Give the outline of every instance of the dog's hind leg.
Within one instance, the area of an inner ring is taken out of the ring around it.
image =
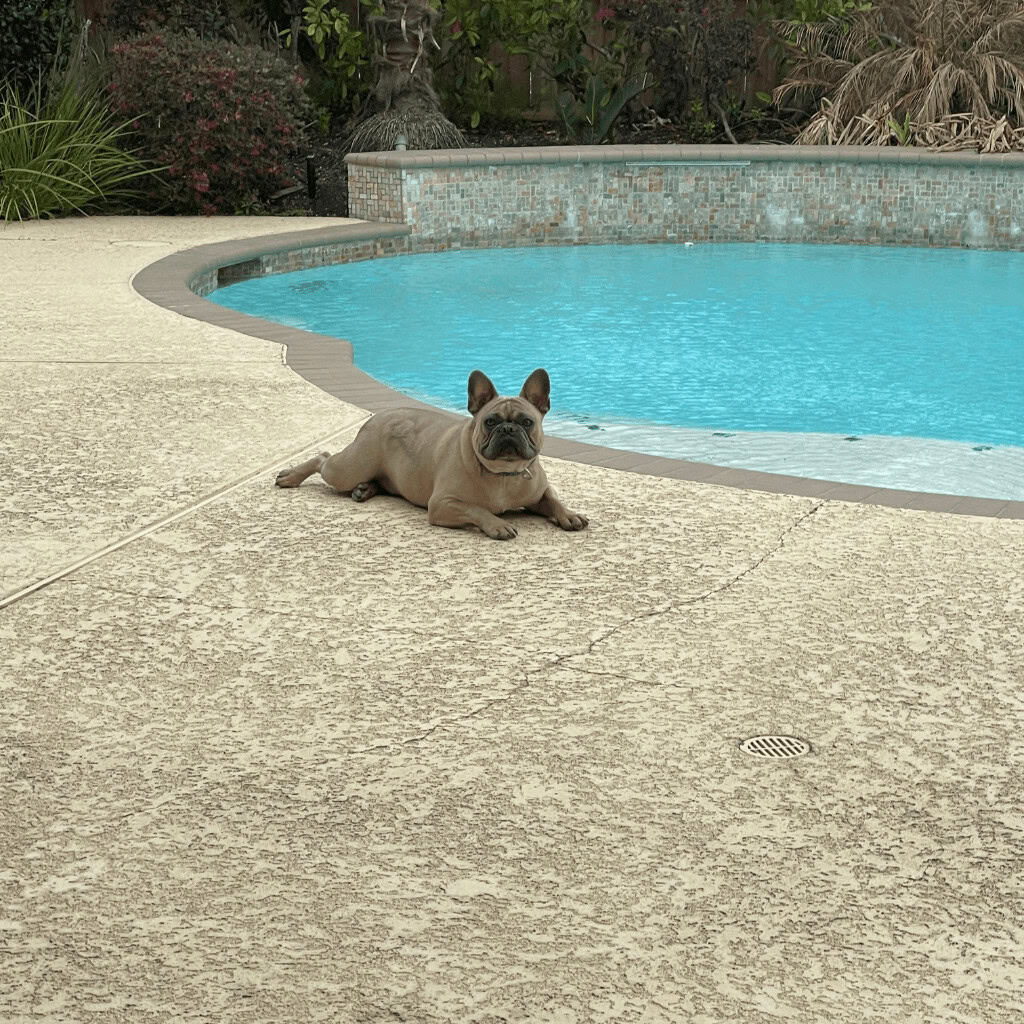
[[[329,453],[323,452],[318,455],[297,466],[279,472],[275,481],[277,486],[285,488],[297,487],[309,476],[320,471],[325,462],[330,458]]]
[[[351,492],[352,499],[358,502],[365,502],[382,490],[376,480],[370,480],[368,481],[360,482]]]
[[[351,493],[354,500],[361,502],[388,488],[387,480],[380,477],[382,469],[379,438],[380,422],[375,416],[362,425],[354,440],[342,450],[332,455],[323,452],[301,464],[279,473],[275,481],[279,487],[298,487],[308,477],[318,472],[326,483],[338,492]]]
[[[350,493],[355,500],[363,502],[378,492],[377,478],[381,468],[377,446],[366,437],[369,432],[364,428],[346,448],[326,459],[318,470],[326,483],[339,492]]]
[[[277,486],[287,488],[299,486],[306,478],[318,472],[331,487],[340,492],[346,493],[351,492],[353,499],[360,502],[365,501],[377,494],[381,489],[375,478],[378,470],[376,457],[367,450],[368,446],[359,445],[358,439],[344,449],[334,455],[324,452],[297,466],[282,471],[276,478]]]

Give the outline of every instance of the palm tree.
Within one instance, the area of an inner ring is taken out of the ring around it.
[[[906,142],[944,125],[970,126],[968,132],[982,138],[995,126],[1002,126],[1004,137],[1021,139],[1024,126],[1024,4],[1018,0],[876,0],[869,9],[790,30],[791,73],[775,92],[776,103],[794,95],[813,95],[819,106],[796,141],[828,144]]]
[[[427,0],[383,0],[379,12],[367,18],[367,26],[380,48],[375,58],[379,76],[371,98],[378,110],[355,128],[349,143],[350,151],[377,151],[394,149],[402,135],[409,149],[461,148],[465,143],[462,132],[441,114],[439,98],[433,88],[429,60],[435,50],[440,49],[433,32],[439,13]]]

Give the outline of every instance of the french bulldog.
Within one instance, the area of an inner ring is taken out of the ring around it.
[[[545,517],[567,532],[585,529],[588,518],[566,509],[549,483],[539,460],[543,440],[542,419],[549,409],[550,380],[546,371],[539,368],[529,375],[518,397],[499,396],[489,377],[475,369],[468,379],[468,419],[438,410],[402,408],[376,413],[364,424],[348,447],[333,455],[322,453],[277,475],[276,486],[294,488],[316,472],[332,487],[362,503],[380,492],[401,496],[412,504],[426,508],[430,525],[453,528],[475,526],[493,540],[510,540],[518,535],[517,529],[498,515],[517,508]]]

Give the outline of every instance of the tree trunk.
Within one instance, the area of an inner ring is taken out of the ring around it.
[[[355,128],[350,143],[349,150],[364,152],[394,149],[403,136],[408,149],[462,148],[465,142],[461,132],[444,117],[433,84],[429,61],[434,52],[440,49],[432,32],[440,13],[425,0],[384,0],[382,13],[367,18],[367,28],[376,41],[378,51],[375,60],[379,75],[372,96],[376,111]]]

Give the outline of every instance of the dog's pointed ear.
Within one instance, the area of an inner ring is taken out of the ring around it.
[[[539,367],[529,376],[523,386],[520,396],[528,401],[544,416],[550,409],[550,379],[545,369]]]
[[[479,370],[473,370],[469,377],[468,384],[468,410],[470,414],[474,415],[489,402],[497,396],[497,392],[491,380]]]

